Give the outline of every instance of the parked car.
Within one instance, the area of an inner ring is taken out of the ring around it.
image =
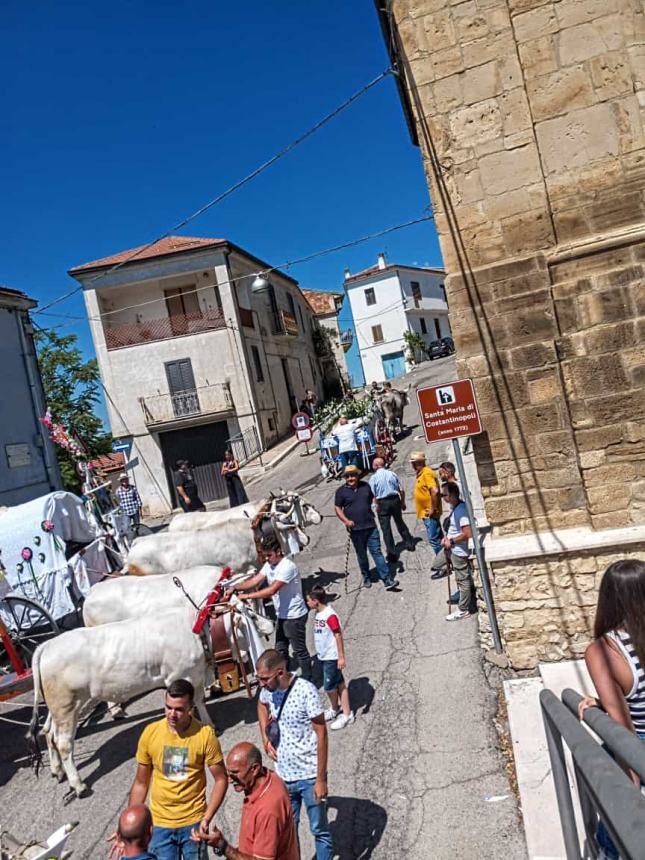
[[[439,340],[432,341],[426,348],[428,359],[433,360],[436,358],[440,358],[451,355],[454,351],[454,344],[451,338],[443,338]]]

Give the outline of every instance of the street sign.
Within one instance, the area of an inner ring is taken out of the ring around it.
[[[417,390],[417,394],[422,421],[427,442],[441,441],[476,435],[482,432],[482,428],[472,381],[466,379]]]
[[[299,430],[307,428],[310,426],[310,417],[306,412],[300,411],[293,415],[291,422],[294,429]]]
[[[299,442],[306,442],[310,441],[312,437],[312,433],[311,428],[307,427],[306,428],[298,429],[296,431],[296,436]]]
[[[114,453],[123,452],[124,456],[124,460],[128,461],[132,447],[132,440],[114,439],[112,443],[112,449]]]

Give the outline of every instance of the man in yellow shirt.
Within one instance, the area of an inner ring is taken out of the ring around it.
[[[422,451],[416,451],[411,454],[410,460],[416,475],[414,494],[417,518],[421,519],[426,529],[429,542],[436,555],[442,550],[442,534],[441,519],[442,507],[438,479],[433,469],[426,465],[426,454]]]
[[[191,831],[197,827],[201,835],[206,838],[211,821],[222,802],[228,786],[228,780],[219,743],[212,727],[203,724],[192,717],[194,689],[189,681],[181,679],[171,683],[165,694],[165,717],[147,726],[140,737],[136,755],[137,770],[129,798],[129,805],[144,803],[152,782],[150,806],[154,828],[149,848],[158,860],[200,860],[204,850],[204,845],[191,840]],[[214,785],[208,805],[206,801],[206,780],[205,768],[209,769],[214,780]]]

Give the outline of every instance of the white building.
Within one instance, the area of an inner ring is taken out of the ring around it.
[[[69,274],[82,284],[101,376],[104,384],[112,435],[132,442],[130,460],[143,505],[151,513],[161,513],[176,505],[174,466],[179,458],[192,462],[202,500],[207,501],[227,495],[219,469],[225,448],[231,446],[240,460],[248,459],[290,430],[290,420],[309,387],[322,395],[321,375],[313,346],[314,316],[296,281],[226,240],[169,236],[148,248],[130,250],[71,269]],[[264,272],[270,286],[262,293],[252,293],[251,285],[258,272]]]
[[[403,332],[414,331],[421,335],[426,344],[451,334],[444,285],[444,269],[408,266],[388,263],[384,254],[379,254],[377,265],[354,274],[345,269],[344,287],[351,306],[357,342],[367,385],[374,381],[381,381],[402,375],[409,369]]]

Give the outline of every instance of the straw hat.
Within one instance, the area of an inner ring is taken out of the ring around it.
[[[421,451],[413,451],[410,456],[410,462],[426,462],[426,456],[425,452]]]
[[[349,464],[344,470],[343,475],[347,476],[348,475],[361,475],[361,470],[357,466]]]

